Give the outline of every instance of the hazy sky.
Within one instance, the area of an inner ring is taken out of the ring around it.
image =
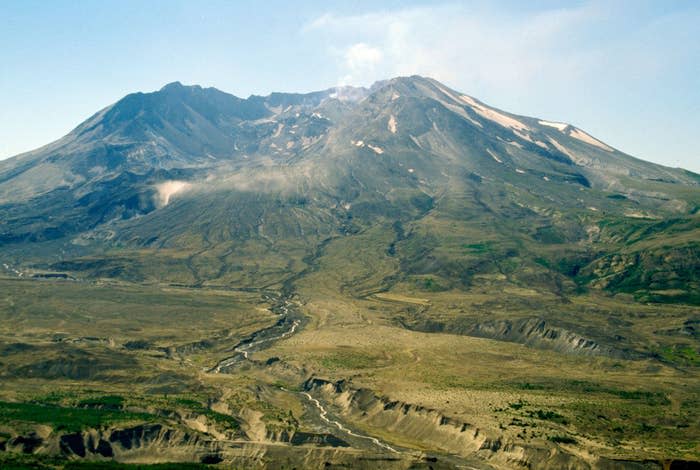
[[[510,112],[573,123],[618,149],[647,160],[700,172],[700,1],[487,1],[463,2],[387,1],[190,1],[49,1],[8,0],[0,2],[0,159],[43,145],[60,137],[96,111],[132,91],[152,91],[171,81],[215,87],[242,97],[274,91],[312,91],[340,84],[369,85],[374,81],[400,75],[420,74],[434,77],[463,92]]]

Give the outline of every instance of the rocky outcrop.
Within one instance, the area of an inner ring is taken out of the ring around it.
[[[616,338],[594,339],[566,327],[555,325],[544,319],[536,317],[514,319],[498,319],[482,321],[472,321],[462,318],[447,322],[439,322],[425,318],[414,319],[409,322],[401,318],[400,322],[404,327],[417,331],[450,333],[518,343],[531,347],[542,349],[547,349],[570,354],[611,357],[629,359],[636,359],[641,358],[642,354],[624,347],[611,344],[616,342]]]
[[[534,347],[554,350],[560,352],[587,355],[600,355],[616,357],[629,357],[631,354],[607,345],[568,329],[552,325],[543,319],[539,318],[525,318],[514,320],[494,320],[475,323],[471,329],[467,330],[468,335],[519,343]]]
[[[16,453],[56,455],[71,459],[76,458],[89,460],[112,459],[123,461],[140,460],[139,456],[145,456],[145,461],[164,460],[199,462],[202,457],[218,450],[219,445],[205,436],[189,430],[157,423],[135,425],[130,427],[89,429],[78,432],[60,433],[49,430],[45,432],[30,432],[25,435],[16,435],[4,442],[4,451]]]
[[[197,433],[155,423],[157,424],[142,424],[131,427],[100,430],[92,429],[80,432],[61,435],[58,439],[60,454],[68,457],[93,458],[99,457],[112,458],[127,458],[134,454],[148,453],[161,454],[168,453],[167,450],[174,450],[179,453],[186,449],[193,455],[205,453],[211,450],[212,443],[201,436]]]

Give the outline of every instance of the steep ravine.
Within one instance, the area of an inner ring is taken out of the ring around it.
[[[311,378],[304,383],[304,389],[332,406],[339,415],[368,427],[378,428],[395,434],[400,440],[419,444],[449,454],[455,454],[462,457],[477,457],[484,462],[491,461],[518,466],[525,466],[527,462],[524,448],[504,441],[500,437],[490,436],[472,425],[447,417],[438,411],[411,404],[380,397],[370,390],[353,388],[345,381],[332,382],[317,378]]]
[[[421,447],[434,449],[435,461],[461,468],[496,468],[501,469],[524,468],[551,469],[665,469],[672,462],[613,460],[558,446],[536,447],[531,445],[512,442],[502,435],[494,434],[493,430],[484,430],[445,415],[440,411],[379,396],[369,389],[354,388],[345,381],[333,382],[318,378],[310,378],[303,385],[309,395],[333,408],[335,414],[356,425],[388,431],[400,442],[410,442]],[[681,465],[685,462],[675,462]]]

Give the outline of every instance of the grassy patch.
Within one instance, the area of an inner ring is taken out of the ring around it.
[[[0,423],[36,423],[49,425],[56,429],[74,432],[87,428],[92,428],[116,422],[137,420],[142,421],[153,421],[154,416],[146,413],[138,413],[101,409],[63,407],[49,404],[0,402]]]
[[[366,354],[347,351],[339,351],[323,356],[320,360],[320,364],[325,368],[330,370],[363,369],[367,369],[379,366],[379,359],[378,357]]]
[[[174,402],[179,405],[188,409],[196,413],[202,414],[213,421],[222,425],[229,429],[240,429],[240,424],[238,420],[231,416],[214,411],[207,407],[202,403],[200,401],[188,398],[177,398]]]
[[[482,254],[491,252],[493,248],[491,242],[479,242],[481,243],[465,244],[463,245],[463,249],[470,254]]]
[[[423,290],[431,292],[441,292],[447,290],[447,287],[443,286],[432,277],[428,277],[417,281],[417,287]]]
[[[539,382],[533,382],[513,383],[514,388],[522,390],[545,391],[549,391],[568,394],[598,394],[611,396],[625,400],[631,400],[638,401],[647,405],[666,405],[671,404],[664,393],[654,391],[634,389],[634,390],[615,388],[591,381],[577,380],[554,380]]]
[[[120,396],[116,395],[106,395],[104,396],[94,397],[83,399],[77,404],[82,407],[91,408],[100,408],[116,410],[122,408],[124,404],[124,398]]]
[[[676,345],[674,346],[669,346],[655,350],[655,354],[663,360],[675,364],[693,366],[700,366],[700,356],[695,348],[689,345]]]

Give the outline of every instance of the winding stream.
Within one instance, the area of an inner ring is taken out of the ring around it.
[[[394,453],[399,453],[397,450],[387,444],[380,441],[376,438],[370,436],[358,434],[352,431],[336,420],[332,420],[327,416],[328,412],[317,399],[313,398],[308,392],[301,392],[301,394],[307,398],[311,402],[312,402],[319,411],[320,417],[321,419],[329,424],[334,425],[341,431],[351,436],[363,439],[369,440],[378,446]]]
[[[245,340],[238,343],[232,350],[234,354],[221,360],[218,364],[208,371],[212,373],[224,373],[240,363],[251,359],[251,353],[259,350],[275,341],[282,340],[295,334],[302,324],[301,319],[297,313],[290,314],[291,301],[285,299],[281,308],[280,319],[275,325],[258,331]],[[321,421],[335,428],[342,433],[351,437],[368,441],[380,448],[395,453],[400,453],[396,449],[374,437],[357,433],[351,430],[338,421],[328,417],[328,412],[320,402],[320,401],[307,392],[299,392],[312,405],[311,409],[316,410]]]
[[[235,354],[223,359],[208,372],[221,373],[226,369],[246,360],[250,360],[250,354],[255,351],[262,349],[262,345],[286,338],[294,334],[301,324],[301,319],[292,317],[289,312],[291,301],[285,300],[281,308],[280,319],[275,325],[258,331],[245,340],[242,341],[231,350]],[[283,332],[279,333],[280,329]]]

